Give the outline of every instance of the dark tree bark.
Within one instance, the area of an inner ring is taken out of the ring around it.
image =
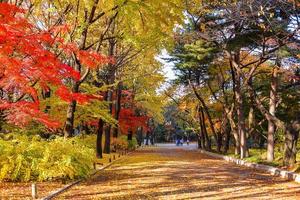
[[[202,118],[201,122],[204,135],[205,141],[206,142],[205,145],[207,150],[211,151],[211,141],[208,135],[205,123],[205,117],[203,109],[201,109],[201,120]]]
[[[198,149],[202,149],[203,147],[201,143],[201,137],[198,133],[197,136]]]
[[[102,141],[103,129],[104,123],[102,119],[99,119],[97,132],[96,147],[96,154],[97,158],[103,158],[102,151]]]
[[[141,146],[143,142],[143,128],[141,127],[137,129],[137,141],[139,146]]]
[[[115,110],[115,116],[114,116],[117,121],[118,121],[120,112],[121,110],[121,105],[122,89],[122,82],[119,82],[115,93],[116,93]],[[113,137],[116,138],[118,137],[118,128],[117,126],[113,128]]]
[[[65,138],[70,137],[72,137],[74,133],[74,120],[76,108],[77,102],[73,100],[74,101],[71,101],[68,107],[67,114],[67,116],[64,129],[64,136]],[[72,92],[77,93],[79,92],[79,84],[77,83],[75,83],[72,89]]]
[[[146,141],[145,145],[149,145],[149,141],[150,133],[151,132],[147,131],[146,136]]]
[[[197,91],[194,85],[189,81],[189,84],[198,100],[199,100],[203,108],[203,109],[201,109],[203,113],[203,110],[205,111],[209,124],[216,142],[217,142],[217,146],[219,145],[217,141],[218,141],[218,137],[214,127],[213,122],[211,116],[209,112],[209,110],[204,100],[201,96]],[[206,126],[205,128],[206,133],[207,135]],[[217,147],[218,149],[221,147]],[[210,144],[210,141],[209,142]]]
[[[230,139],[230,128],[227,117],[226,118],[226,113],[224,113],[223,118],[222,124],[222,128],[221,129],[223,133],[221,134],[224,135],[224,151],[222,151],[226,154],[229,149]]]
[[[104,153],[109,154],[111,150],[110,146],[111,142],[111,125],[109,124],[107,124],[105,128],[105,138],[104,149]],[[112,105],[111,100],[112,102],[112,91],[110,90],[108,91],[107,92],[107,100],[109,103],[109,108],[111,114],[112,112]]]
[[[127,139],[128,141],[132,141],[132,137],[133,135],[132,131],[128,131]]]
[[[200,131],[200,135],[198,137],[198,144],[201,144],[198,146],[201,146],[201,148],[206,149],[206,145],[204,130],[202,122],[203,121],[202,118],[201,108],[199,105],[198,112],[199,121]]]

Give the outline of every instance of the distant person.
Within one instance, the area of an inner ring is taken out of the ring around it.
[[[182,138],[180,141],[180,145],[183,146],[183,142],[184,142]]]
[[[189,140],[188,138],[186,142],[187,144],[188,146],[189,144]]]

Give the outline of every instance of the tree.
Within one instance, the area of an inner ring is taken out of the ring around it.
[[[11,4],[5,3],[0,3],[0,42],[1,78],[0,82],[1,92],[1,109],[4,110],[4,114],[9,122],[22,126],[26,125],[32,120],[40,122],[51,128],[56,128],[60,125],[57,121],[49,119],[49,116],[40,109],[39,91],[49,91],[51,85],[63,90],[65,88],[63,79],[71,78],[75,80],[79,80],[79,74],[70,67],[59,60],[54,53],[48,50],[47,46],[61,45],[61,39],[52,37],[53,30],[45,31],[38,31],[24,16],[25,11]],[[69,95],[69,91],[65,90],[56,94],[64,100]],[[60,47],[62,51],[67,51],[68,49]]]

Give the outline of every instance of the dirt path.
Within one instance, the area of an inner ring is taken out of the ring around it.
[[[150,148],[138,151],[131,155],[125,160],[116,164],[85,182],[75,187],[58,197],[57,199],[122,199],[126,200],[145,199],[211,199],[215,200],[222,199],[300,199],[300,184],[289,182],[279,178],[275,178],[265,173],[247,168],[237,166],[233,164],[206,156],[190,149],[172,148],[168,145],[162,147]]]

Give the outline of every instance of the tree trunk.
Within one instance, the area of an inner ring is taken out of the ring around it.
[[[198,113],[199,119],[200,133],[199,137],[201,146],[203,149],[207,149],[205,137],[203,123],[202,124],[203,119],[202,121],[202,115],[201,108],[199,105]]]
[[[210,127],[213,135],[218,146],[218,137],[214,127],[212,119],[209,112],[209,109],[206,104],[203,98],[202,97],[197,91],[194,85],[189,81],[189,84],[191,88],[192,88],[195,95],[200,102],[203,108],[204,109],[200,109],[203,111],[204,110],[207,116],[207,117],[209,124]],[[206,131],[206,126],[205,129]],[[218,148],[220,148],[219,146]]]
[[[217,152],[221,153],[219,152],[221,152],[222,144],[222,136],[221,132],[218,132],[217,135],[217,142],[216,140],[217,146]]]
[[[141,146],[143,141],[143,128],[141,127],[140,126],[137,130],[137,141],[139,146]]]
[[[238,125],[238,130],[240,138],[240,158],[242,159],[246,157],[248,157],[247,152],[247,145],[246,128],[244,112],[244,105],[242,93],[242,76],[240,71],[238,70],[236,70],[236,84],[235,93],[236,101]],[[240,62],[239,53],[239,51],[235,56],[235,62],[238,63]]]
[[[99,119],[97,132],[96,147],[96,154],[97,158],[103,158],[102,151],[102,141],[103,129],[104,123],[102,119]]]
[[[226,112],[224,116],[223,115],[224,119],[222,125],[222,131],[225,138],[224,141],[224,151],[222,151],[226,154],[229,149],[230,139],[230,128],[228,124],[228,120],[226,116]]]
[[[198,133],[197,136],[198,149],[202,149],[203,147],[201,143],[201,137]]]
[[[111,135],[111,125],[109,124],[107,124],[105,128],[105,140],[104,149],[104,153],[108,154],[110,153]],[[112,112],[112,102],[111,104],[112,98],[112,91],[110,90],[108,91],[107,92],[107,100],[109,103],[109,108],[111,114]]]
[[[283,164],[286,166],[290,166],[294,165],[296,158],[296,146],[299,135],[300,127],[300,113],[298,113],[297,118],[295,121],[293,121],[288,125],[279,119],[275,116],[271,115],[268,110],[264,107],[261,101],[256,95],[254,89],[248,83],[248,89],[251,94],[255,97],[255,102],[257,106],[257,107],[260,111],[268,121],[271,120],[277,127],[282,129],[283,131],[284,129],[285,137],[285,142],[284,155]]]
[[[211,151],[211,142],[209,137],[207,131],[205,123],[205,117],[203,109],[201,109],[201,117],[202,121],[201,119],[202,127],[203,131],[205,140],[206,141],[205,146],[207,150]]]
[[[64,136],[65,138],[70,137],[72,137],[74,133],[74,118],[76,107],[76,101],[73,101],[69,104],[67,112],[67,116],[64,129]]]
[[[129,131],[127,136],[127,140],[130,141],[132,141],[132,135],[133,137],[132,131]]]
[[[105,132],[105,138],[104,149],[104,153],[109,154],[110,154],[110,147],[111,139],[110,140],[111,133],[110,135],[111,129],[111,125],[107,124],[106,123]]]
[[[276,107],[277,83],[277,69],[278,68],[274,67],[272,72],[271,85],[270,94],[269,109],[269,113],[273,116],[275,116]],[[267,145],[267,160],[268,162],[272,162],[274,159],[274,143],[275,125],[272,120],[268,120],[268,126]]]
[[[285,136],[284,155],[283,162],[285,166],[292,166],[296,163],[297,147],[297,142],[299,137],[300,127],[300,120],[298,119],[294,121],[289,125],[287,127],[285,132]],[[299,115],[298,118],[300,117]]]
[[[239,155],[240,153],[240,139],[237,128],[236,124],[233,117],[234,106],[233,104],[230,112],[228,108],[225,108],[226,112],[226,115],[230,125],[231,130],[235,140],[235,155]]]
[[[149,145],[149,139],[150,133],[151,132],[147,131],[146,136],[146,141],[145,145]]]
[[[117,121],[119,120],[119,116],[121,109],[121,105],[122,89],[122,82],[119,82],[116,90],[116,94],[115,109],[115,116],[114,116]],[[118,128],[117,126],[113,128],[113,137],[116,138],[118,137]]]

